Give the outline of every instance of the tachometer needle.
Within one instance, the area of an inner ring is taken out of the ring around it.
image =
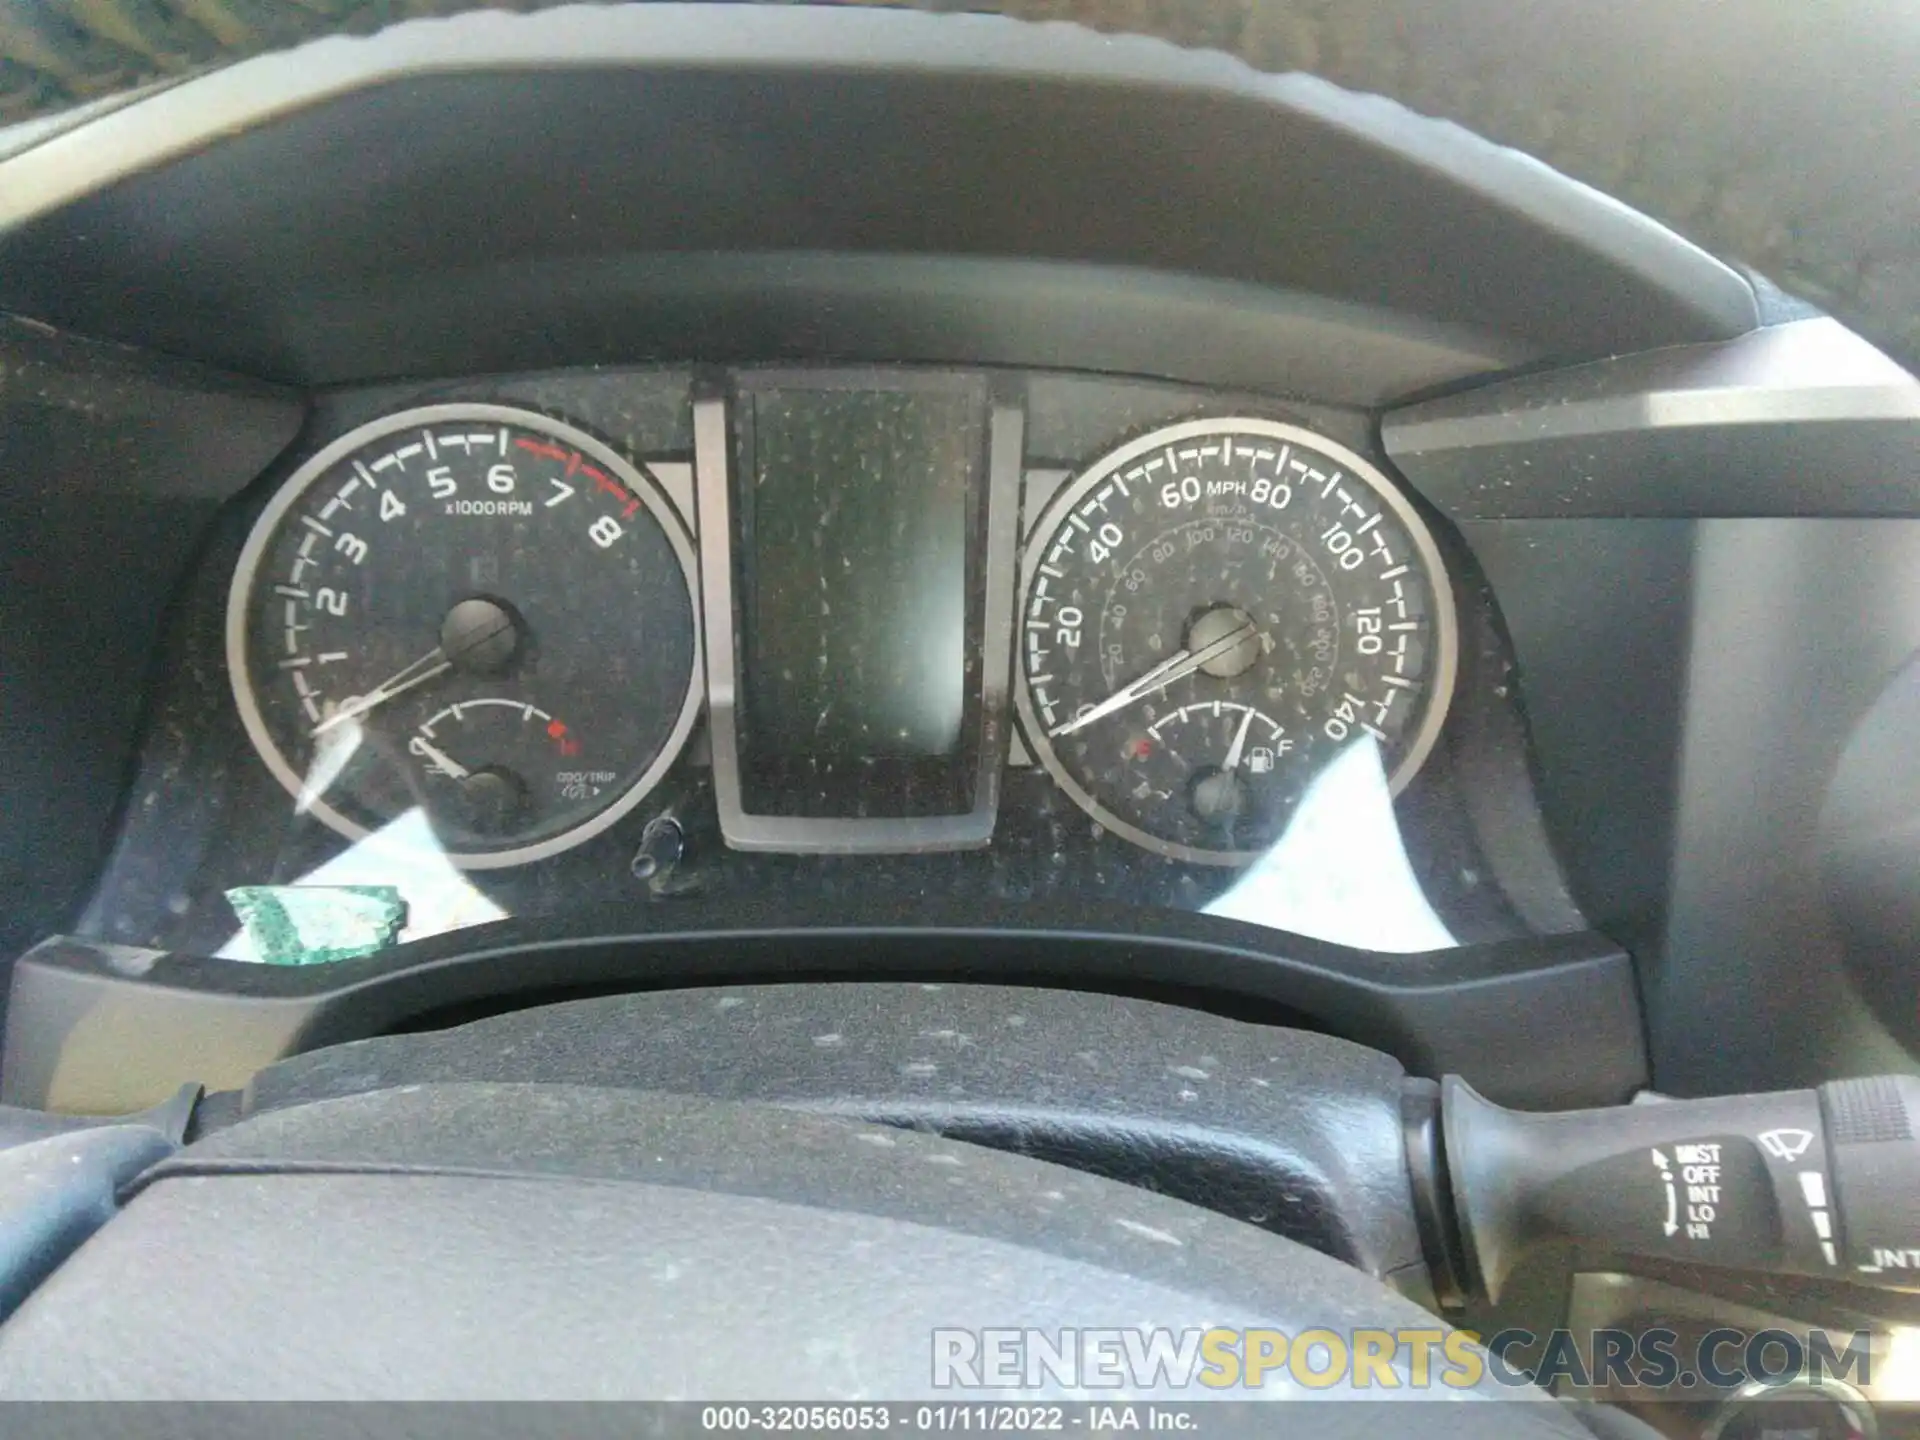
[[[355,719],[407,690],[436,677],[452,667],[452,662],[441,647],[437,647],[362,695],[348,698],[309,732],[316,737],[350,720]]]
[[[1198,650],[1178,652],[1100,703],[1049,731],[1050,738],[1070,734],[1131,704],[1193,673],[1217,658],[1230,652],[1258,633],[1256,625],[1250,621]]]
[[[450,778],[457,780],[465,780],[471,777],[471,771],[419,736],[414,736],[408,747],[430,761],[437,769]]]
[[[1239,767],[1245,743],[1255,712],[1250,705],[1246,710],[1241,723],[1237,729],[1222,766],[1223,771],[1230,774]]]

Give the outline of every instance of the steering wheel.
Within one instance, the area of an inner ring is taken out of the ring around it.
[[[1430,1356],[1429,1380],[1416,1390],[1403,1359],[1373,1393],[1323,1388],[1368,1336],[1443,1334],[1433,1316],[1370,1277],[1285,1238],[1163,1196],[1016,1154],[755,1104],[584,1086],[448,1082],[386,1089],[265,1112],[155,1163],[151,1128],[118,1124],[0,1152],[0,1196],[26,1181],[50,1190],[103,1160],[138,1172],[136,1199],[58,1269],[0,1331],[0,1396],[9,1399],[686,1399],[1039,1405],[1070,1399],[1176,1401],[1347,1398],[1373,1403],[1289,1406],[1283,1433],[1304,1436],[1459,1436],[1463,1440],[1592,1440],[1574,1412],[1526,1383]],[[1155,1384],[1121,1367],[1107,1389],[1088,1359],[1104,1328],[1113,1357],[1147,1327],[1191,1348],[1205,1332],[1223,1332],[1238,1358],[1212,1381]],[[1209,1407],[1202,1434],[1268,1436],[1277,1422],[1262,1405]],[[570,1436],[579,1414],[463,1409],[461,1435],[492,1422],[518,1436],[545,1417]],[[1071,1372],[1026,1371],[1021,1335],[1080,1349]],[[1290,1340],[1323,1346],[1290,1361]]]

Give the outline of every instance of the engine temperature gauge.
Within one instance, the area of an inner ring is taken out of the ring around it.
[[[459,829],[462,838],[481,843],[514,831],[541,809],[588,803],[600,797],[619,781],[619,772],[594,759],[591,749],[568,724],[535,704],[512,698],[484,696],[450,704],[421,723],[408,742],[408,752],[423,763],[433,810],[442,818],[443,830]]]

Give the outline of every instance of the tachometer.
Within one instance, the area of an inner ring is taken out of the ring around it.
[[[1243,865],[1278,837],[1307,783],[1345,746],[1374,744],[1395,791],[1411,779],[1433,746],[1447,707],[1458,652],[1451,592],[1434,539],[1405,497],[1363,457],[1299,427],[1249,417],[1196,420],[1159,430],[1110,453],[1064,487],[1035,528],[1027,548],[1017,704],[1037,757],[1064,789],[1103,826],[1141,845],[1190,862]]]
[[[393,414],[340,438],[299,469],[265,509],[242,552],[229,601],[226,650],[235,696],[249,737],[298,806],[353,839],[416,807],[425,811],[453,863],[470,868],[504,867],[558,852],[606,828],[640,801],[665,773],[694,724],[701,698],[692,546],[670,504],[648,478],[590,435],[531,411],[467,403]]]

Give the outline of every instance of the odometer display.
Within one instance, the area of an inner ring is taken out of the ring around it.
[[[1068,793],[1107,829],[1175,858],[1216,864],[1244,864],[1277,839],[1308,783],[1344,747],[1373,744],[1396,792],[1415,773],[1432,747],[1448,703],[1457,651],[1451,594],[1435,542],[1406,498],[1360,456],[1304,429],[1259,418],[1197,420],[1156,431],[1108,455],[1064,487],[1034,530],[1025,557],[1018,705],[1037,756]]]
[[[614,823],[656,784],[687,738],[702,700],[692,547],[668,501],[644,474],[590,435],[531,411],[466,403],[397,413],[342,437],[300,468],[266,507],[241,555],[229,604],[226,649],[237,702],[252,743],[302,811],[355,839],[412,810],[423,810],[449,860],[472,869],[518,864],[563,850]]]

